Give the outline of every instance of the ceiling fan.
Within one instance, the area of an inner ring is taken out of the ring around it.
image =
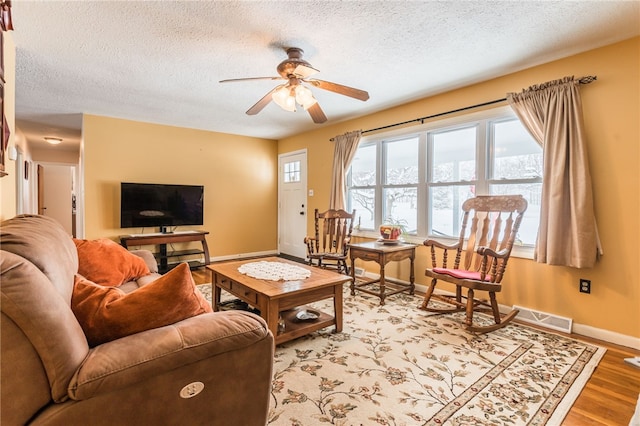
[[[257,77],[220,80],[220,83],[253,80],[286,80],[287,82],[277,86],[269,92],[248,110],[245,114],[256,115],[272,100],[286,111],[296,111],[296,104],[300,105],[308,112],[315,123],[322,123],[328,121],[326,116],[307,85],[365,101],[369,99],[369,94],[365,91],[334,83],[316,79],[310,79],[309,77],[319,72],[306,61],[302,59],[303,49],[292,47],[285,50],[289,57],[276,67],[280,77]]]

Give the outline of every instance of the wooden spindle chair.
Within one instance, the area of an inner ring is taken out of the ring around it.
[[[496,298],[496,293],[501,291],[501,283],[514,242],[528,202],[520,194],[506,196],[479,196],[467,200],[462,204],[463,217],[459,239],[456,244],[448,245],[429,239],[424,241],[424,245],[430,248],[432,268],[426,270],[425,275],[432,278],[420,308],[427,311],[444,313],[451,312],[466,311],[466,329],[473,332],[488,332],[504,327],[518,314],[518,310],[512,310],[506,315],[500,315]],[[483,326],[473,323],[473,311],[488,311],[492,313],[495,324]],[[456,295],[435,295],[434,288],[439,280],[456,284]],[[432,297],[454,306],[450,308],[443,308],[428,305]],[[475,291],[488,291],[489,302],[476,298]],[[455,250],[455,257],[452,267],[447,266],[449,252]],[[442,249],[441,264],[437,264],[436,248]],[[462,295],[462,288],[467,288],[467,296]],[[470,222],[469,233],[465,232]]]
[[[314,265],[326,268],[335,268],[340,273],[349,274],[347,263],[348,245],[350,241],[353,225],[353,220],[355,216],[355,208],[351,214],[343,210],[328,210],[322,213],[315,209],[315,237],[306,236],[304,240],[307,248],[307,260],[310,265]]]

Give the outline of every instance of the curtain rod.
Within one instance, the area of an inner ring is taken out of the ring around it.
[[[423,124],[425,120],[445,115],[489,105],[502,102],[507,100],[506,98],[502,98],[478,104],[460,108],[427,116],[422,117],[402,122],[392,124],[372,129],[362,131],[363,134],[376,131],[411,123],[415,122],[419,122]]]
[[[435,114],[401,122],[362,131],[362,134],[386,129],[412,123],[419,122],[423,124],[425,120],[442,116],[467,110],[481,107],[501,102],[505,102],[508,98],[503,98],[486,102],[464,107],[448,111]],[[598,76],[586,76],[578,79],[579,84],[588,84],[596,80]],[[329,140],[334,142],[334,137]]]

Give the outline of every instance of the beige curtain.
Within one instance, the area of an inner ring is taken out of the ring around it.
[[[569,76],[562,79],[534,86],[519,93],[507,93],[507,100],[524,125],[543,148],[543,183],[539,230],[535,250],[536,261],[553,265],[562,265],[579,268],[593,267],[598,254],[602,254],[594,212],[591,177],[589,169],[582,115],[582,107],[579,89],[580,81]]]
[[[334,154],[330,201],[330,209],[345,209],[346,206],[345,201],[346,175],[348,169],[355,155],[362,132],[360,130],[350,132],[334,137]]]

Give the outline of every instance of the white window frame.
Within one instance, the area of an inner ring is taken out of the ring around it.
[[[419,137],[419,159],[418,163],[419,171],[419,179],[417,195],[417,204],[424,207],[426,211],[430,211],[428,204],[430,187],[447,186],[449,182],[442,184],[430,184],[432,155],[428,155],[427,150],[432,150],[432,144],[428,139],[432,133],[459,129],[467,127],[478,126],[476,161],[476,173],[483,178],[468,182],[475,185],[477,194],[489,194],[489,185],[504,182],[492,178],[491,168],[493,164],[494,153],[488,137],[487,124],[491,121],[511,120],[517,118],[510,107],[505,106],[435,121],[407,128],[378,133],[370,136],[365,135],[361,140],[359,146],[376,145],[376,183],[374,189],[375,199],[374,230],[363,230],[355,226],[353,235],[375,239],[379,237],[377,225],[382,223],[383,219],[382,191],[385,186],[384,178],[385,174],[383,156],[383,142],[390,142],[400,139],[415,137]],[[455,242],[456,238],[437,236],[426,236],[427,231],[431,229],[430,218],[428,214],[418,214],[417,221],[418,235],[404,235],[406,241],[421,245],[426,238],[433,238],[447,244]],[[534,245],[514,245],[512,256],[526,258],[533,258]],[[350,177],[347,177],[347,209],[351,211],[350,188]],[[509,183],[517,184],[521,181],[517,179],[508,179]],[[353,187],[357,188],[373,188],[371,187]],[[539,182],[543,181],[540,176]]]

